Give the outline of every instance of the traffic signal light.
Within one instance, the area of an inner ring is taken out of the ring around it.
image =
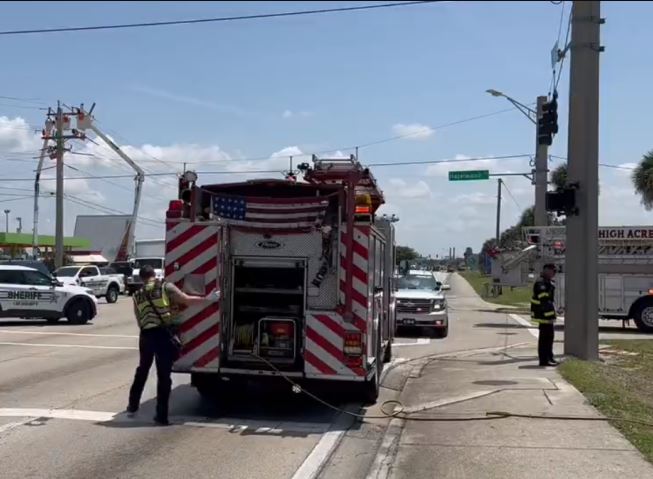
[[[538,145],[551,145],[553,136],[558,133],[558,116],[557,111],[558,105],[556,96],[554,96],[551,101],[547,102],[542,107],[542,115],[538,120]]]

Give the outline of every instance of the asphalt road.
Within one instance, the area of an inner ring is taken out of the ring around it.
[[[152,426],[156,377],[151,376],[138,418],[130,419],[119,413],[125,409],[128,390],[137,361],[137,331],[128,298],[122,298],[115,305],[101,303],[98,318],[85,326],[55,325],[21,320],[0,322],[0,477],[6,478],[139,478],[143,477],[306,478],[367,477],[387,428],[388,420],[371,418],[361,422],[327,408],[302,395],[292,394],[288,389],[250,388],[218,406],[201,400],[184,375],[174,375],[171,405],[172,427],[164,428]],[[397,338],[394,347],[394,361],[386,369],[379,403],[363,411],[368,417],[380,415],[379,404],[398,396],[414,364],[409,360],[430,355],[482,348],[500,348],[519,341],[535,341],[528,331],[507,315],[485,313],[476,295],[469,295],[459,276],[453,275],[448,293],[450,308],[450,335],[444,339],[429,339],[415,334]],[[360,404],[346,403],[340,390],[319,391],[339,407],[360,412]]]

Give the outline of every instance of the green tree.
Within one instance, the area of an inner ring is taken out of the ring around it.
[[[640,163],[633,172],[632,176],[632,180],[635,190],[641,197],[641,203],[649,211],[653,209],[653,149],[644,155]]]
[[[567,169],[567,165],[568,164],[564,163],[555,168],[551,173],[551,183],[557,188],[555,189],[560,189],[564,188],[567,184],[568,178]]]
[[[420,257],[419,253],[412,248],[407,246],[396,246],[396,261],[398,265],[402,260],[408,261],[414,261]]]

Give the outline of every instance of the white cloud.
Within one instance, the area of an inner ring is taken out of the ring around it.
[[[417,123],[405,124],[399,123],[392,126],[393,133],[398,136],[404,137],[408,140],[425,140],[429,138],[434,134],[434,130],[429,126]]]
[[[11,119],[5,116],[0,116],[0,152],[9,153],[20,153],[27,152],[32,153],[34,157],[37,155],[42,143],[40,139],[40,135],[35,134],[34,128],[27,123],[24,119],[19,117]]]
[[[432,197],[432,193],[430,187],[425,181],[421,180],[412,185],[410,185],[402,179],[398,178],[392,178],[389,182],[392,187],[386,194],[391,198],[396,197],[409,199],[410,198],[414,199],[421,198],[428,198]]]
[[[285,109],[282,114],[282,118],[286,119],[297,118],[297,117],[306,118],[313,116],[313,113],[309,111],[294,111],[289,109]]]

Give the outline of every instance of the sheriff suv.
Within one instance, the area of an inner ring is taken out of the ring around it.
[[[443,289],[449,289],[437,281],[432,273],[424,271],[410,271],[408,275],[398,278],[396,285],[396,328],[415,328],[426,329],[431,334],[441,338],[448,336],[448,317],[447,304]]]
[[[64,317],[72,324],[84,324],[95,317],[97,313],[97,300],[90,289],[78,286],[64,285],[57,280],[33,268],[14,265],[0,265],[0,317],[43,319],[53,323]]]

